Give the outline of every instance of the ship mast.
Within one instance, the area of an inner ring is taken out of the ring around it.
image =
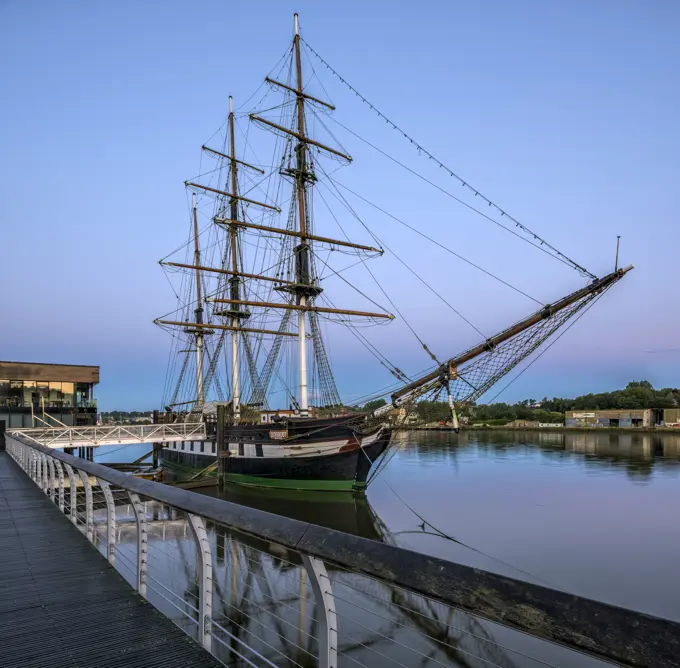
[[[265,175],[265,171],[236,158],[235,133],[235,119],[231,96],[228,121],[229,151],[224,153],[204,145],[202,150],[229,163],[227,182],[223,187],[186,181],[186,187],[220,198],[229,204],[228,211],[223,206],[213,218],[213,222],[226,228],[229,247],[220,267],[204,266],[200,261],[197,220],[194,194],[194,232],[195,250],[193,263],[161,261],[161,265],[195,271],[198,303],[193,322],[163,319],[153,321],[160,326],[179,327],[195,337],[198,359],[198,404],[205,402],[202,358],[205,337],[218,330],[231,332],[231,370],[233,390],[233,414],[235,422],[242,420],[242,386],[239,367],[241,351],[240,344],[246,342],[241,335],[247,333],[279,337],[298,337],[299,394],[297,403],[301,417],[309,417],[309,380],[307,338],[312,341],[318,365],[328,364],[315,322],[318,314],[327,314],[386,319],[395,318],[390,312],[372,312],[316,306],[314,299],[324,291],[313,278],[313,244],[317,243],[382,255],[383,249],[314,234],[310,222],[308,188],[316,182],[310,147],[350,163],[352,157],[306,135],[305,101],[334,111],[334,105],[303,92],[301,45],[297,13],[294,17],[295,31],[292,52],[295,63],[295,87],[266,77],[266,82],[296,96],[296,101],[292,127],[285,127],[252,113],[248,114],[250,120],[278,133],[283,133],[292,138],[294,157],[277,173],[292,179],[293,191],[291,201],[292,226],[283,228],[249,221],[243,207],[255,207],[280,214],[281,210],[276,204],[256,200],[239,193],[239,166]],[[291,264],[285,265],[290,274],[285,278],[279,271],[276,276],[246,272],[240,252],[239,232],[241,228],[264,234],[296,238]],[[251,316],[250,307],[297,312],[298,332],[285,331],[289,316],[285,315],[278,330],[243,326]],[[274,283],[273,290],[294,296],[282,302],[247,299],[242,289],[246,280]],[[213,274],[227,277],[228,290],[219,287],[217,296],[203,297],[200,276]],[[212,317],[226,317],[225,323],[205,322],[202,301],[225,305],[224,309],[210,311]],[[263,370],[263,378],[271,378],[271,373]],[[273,364],[277,353],[270,357]],[[307,313],[310,319],[308,335]]]
[[[309,283],[309,242],[306,236],[306,195],[305,188],[307,175],[306,160],[307,147],[306,142],[304,118],[304,99],[302,84],[302,76],[298,14],[294,13],[294,19],[295,31],[294,42],[297,83],[296,95],[299,143],[296,148],[296,163],[295,184],[298,202],[300,243],[295,250],[296,266],[296,279],[300,286],[297,291],[297,305],[301,307],[298,313],[299,380],[299,404],[301,417],[305,417],[309,415],[308,388],[305,308],[307,304],[307,296],[304,286]]]
[[[239,367],[239,342],[237,329],[239,325],[239,296],[240,277],[238,273],[237,230],[236,225],[230,225],[229,230],[231,245],[231,263],[233,274],[229,279],[231,300],[236,300],[232,307],[231,327],[235,328],[231,331],[232,353],[232,360],[233,410],[234,422],[238,422],[240,418],[240,390]],[[237,185],[237,163],[235,151],[233,101],[230,95],[229,103],[230,166],[231,188],[233,195],[238,194]],[[230,216],[233,221],[238,221],[238,200],[232,197],[230,201]]]
[[[196,197],[195,192],[192,196],[194,243],[195,248],[194,255],[196,286],[197,306],[195,310],[195,318],[197,326],[194,331],[196,350],[196,361],[197,405],[202,406],[204,402],[203,371],[203,345],[204,341],[203,320],[203,310],[200,271],[200,250],[199,246]]]

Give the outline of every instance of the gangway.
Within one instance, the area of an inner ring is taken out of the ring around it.
[[[39,445],[50,448],[93,447],[120,444],[153,443],[166,443],[189,440],[201,441],[206,438],[205,424],[201,422],[142,425],[117,425],[95,426],[65,427],[46,427],[15,429],[11,429],[6,432],[10,435],[20,435]]]

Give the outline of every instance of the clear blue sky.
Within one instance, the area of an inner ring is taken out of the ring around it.
[[[100,405],[102,409],[155,408],[160,400],[170,341],[151,321],[172,308],[172,295],[156,262],[185,239],[188,221],[183,181],[199,172],[200,146],[225,119],[229,93],[243,103],[277,61],[292,38],[292,13],[299,10],[303,35],[339,72],[425,146],[514,215],[598,275],[612,269],[616,234],[622,234],[622,261],[637,267],[499,399],[509,400],[606,390],[643,377],[659,386],[680,385],[680,312],[678,301],[680,106],[680,4],[672,0],[613,0],[444,2],[241,2],[0,0],[0,57],[3,87],[0,103],[0,181],[3,303],[0,357],[4,359],[101,365]],[[579,276],[381,162],[346,135],[336,135],[357,159],[342,178],[382,205],[546,302],[584,284]],[[534,308],[531,303],[377,218],[376,230],[489,335]],[[388,281],[396,300],[440,356],[454,354],[479,338],[434,298],[420,295],[412,281],[387,257],[380,277]],[[351,95],[324,75],[341,121],[449,187],[456,187],[383,126]],[[332,334],[340,389],[348,399],[385,383],[385,375],[352,343]],[[398,366],[414,372],[429,362],[398,322],[388,337],[382,329],[375,337]]]

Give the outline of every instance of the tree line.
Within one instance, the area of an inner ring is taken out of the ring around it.
[[[564,422],[564,412],[572,410],[585,410],[671,408],[680,406],[680,389],[676,388],[655,389],[648,380],[629,382],[624,389],[601,393],[591,393],[573,398],[545,397],[539,400],[531,398],[512,404],[507,403],[473,404],[457,407],[459,416],[467,419],[471,424],[484,422],[502,424],[516,420],[527,420],[543,422]],[[415,410],[417,421],[434,422],[450,418],[449,402],[433,401],[421,401],[416,404]],[[110,418],[117,422],[126,419],[152,416],[152,411],[111,411],[102,413],[103,420]],[[372,411],[386,405],[385,399],[376,399],[361,405],[345,406],[348,411]]]
[[[528,420],[542,422],[564,422],[564,412],[574,410],[585,410],[671,408],[680,406],[680,389],[676,388],[655,389],[648,380],[629,382],[624,389],[601,393],[591,393],[573,398],[545,397],[539,400],[531,398],[512,404],[502,402],[487,404],[472,404],[458,407],[459,416],[466,418],[470,424],[481,423],[502,424],[516,420]],[[445,420],[451,416],[447,402],[433,401],[420,401],[415,408],[416,416],[419,421],[430,422]],[[370,411],[386,404],[385,400],[380,399],[369,402],[362,407],[356,406],[350,408],[355,410]]]

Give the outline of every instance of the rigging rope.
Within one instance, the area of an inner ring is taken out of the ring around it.
[[[457,315],[462,319],[479,334],[484,338],[487,336],[464,315],[454,307],[438,292],[403,260],[381,240],[373,232],[372,231],[371,234],[377,241],[381,247],[389,252],[409,271],[422,283]],[[337,196],[324,181],[323,185],[333,194],[364,227],[367,227],[339,190]],[[439,362],[431,351],[409,325],[409,327],[414,334],[434,361]],[[389,299],[381,286],[367,265],[366,268],[385,295]],[[389,301],[403,319],[402,315],[391,300]],[[334,186],[335,184],[334,180],[328,179]]]
[[[611,286],[604,290],[592,300],[582,312],[554,339],[527,365],[520,371],[501,389],[500,389],[488,403],[492,403],[536,362],[563,336],[578,322],[611,287]]]
[[[368,204],[404,226],[468,264],[513,290],[542,306],[542,302],[487,270],[452,250],[438,241],[430,237],[423,232],[395,216],[378,205],[365,198],[348,187],[336,180],[332,180],[334,184],[341,187]]]
[[[501,217],[506,217],[520,229],[551,251],[550,255],[562,261],[581,273],[595,279],[596,276],[561,252],[523,224],[472,186],[466,181],[443,163],[392,121],[381,112],[352,86],[309,45],[304,39],[300,38],[308,50],[334,75],[365,104],[390,126],[410,142],[419,152],[424,154],[452,177],[459,181],[463,187],[472,192],[494,210],[500,213]],[[484,216],[508,231],[512,231],[488,216]],[[480,214],[485,215],[481,212],[466,204],[470,208]],[[527,239],[519,237],[528,242],[532,243]],[[545,248],[541,248],[546,252]]]
[[[418,334],[387,293],[363,259],[362,258],[362,263],[367,271],[371,276],[373,280],[381,291],[392,307],[404,322],[423,348],[434,361],[440,363],[427,345]],[[324,203],[341,230],[346,239],[348,238],[342,226],[323,196],[319,189],[318,193]],[[347,280],[340,276],[344,282],[348,282]],[[335,194],[330,189],[331,194]],[[359,290],[354,286],[353,286],[358,292]],[[349,206],[349,210],[353,212]],[[359,219],[362,224],[364,223]],[[377,242],[382,246],[379,241]]]

